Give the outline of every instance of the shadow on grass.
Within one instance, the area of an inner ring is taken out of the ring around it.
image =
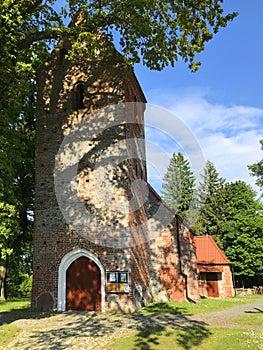
[[[176,349],[179,345],[182,349],[189,350],[194,346],[197,346],[201,344],[203,340],[209,337],[212,333],[206,328],[202,325],[197,325],[193,327],[186,327],[182,329],[175,328],[171,329],[160,328],[156,329],[140,331],[135,337],[134,345],[134,349],[143,350],[151,350],[156,348],[155,346],[154,348],[151,346],[162,345],[163,350],[166,346],[168,350],[169,349]],[[173,337],[169,343],[164,338],[166,337]],[[174,333],[175,329],[178,330]]]
[[[190,315],[182,314],[182,308],[180,313],[178,307],[176,311],[173,307],[173,314],[169,315],[161,315],[161,313],[152,315],[138,315],[133,317],[138,320],[138,332],[135,336],[134,343],[134,349],[143,350],[151,350],[155,348],[151,346],[159,345],[164,341],[166,345],[165,337],[173,336],[173,341],[177,342],[177,345],[186,350],[190,349],[194,346],[200,345],[203,340],[211,335],[211,333],[207,328],[207,324],[203,322],[194,320]],[[169,349],[171,345],[168,341],[167,345]],[[172,345],[176,347],[176,344]]]
[[[167,303],[156,303],[153,305],[149,305],[147,312],[151,312],[151,314],[136,313],[132,314],[112,313],[81,312],[65,312],[61,313],[49,312],[38,312],[25,308],[18,310],[12,310],[0,313],[0,323],[11,323],[16,320],[23,319],[37,321],[34,323],[30,323],[30,333],[26,339],[16,339],[15,347],[23,348],[30,344],[30,349],[46,348],[59,350],[64,349],[70,349],[77,344],[81,348],[87,348],[91,345],[95,349],[104,349],[102,338],[108,342],[118,338],[122,333],[122,338],[130,335],[132,330],[136,332],[134,340],[134,349],[139,350],[150,350],[160,343],[169,338],[172,339],[173,331],[176,331],[176,343],[186,350],[190,349],[194,346],[198,346],[205,338],[209,337],[211,333],[206,327],[207,325],[203,322],[196,321],[184,314],[184,307],[176,307]],[[177,344],[172,343],[172,347]]]
[[[186,314],[187,312],[186,308],[182,306],[179,307],[177,302],[176,304],[164,302],[155,302],[157,303],[153,303],[146,306],[138,313],[143,314],[148,314],[159,315],[168,314],[175,315],[182,314]]]

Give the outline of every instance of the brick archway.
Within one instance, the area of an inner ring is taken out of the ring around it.
[[[72,265],[73,262],[78,262],[82,260],[82,263],[86,261],[86,263],[90,264],[91,270],[95,270],[93,272],[100,275],[100,279],[99,283],[97,283],[100,288],[100,302],[96,304],[98,305],[101,311],[105,311],[105,274],[104,269],[97,257],[88,251],[82,249],[78,249],[72,251],[68,253],[63,257],[59,266],[58,275],[58,303],[57,305],[58,311],[65,311],[67,307],[67,271],[71,265],[76,267],[77,263]],[[80,258],[85,258],[83,259],[77,260]],[[77,268],[81,268],[80,266]],[[71,269],[74,270],[74,268]]]

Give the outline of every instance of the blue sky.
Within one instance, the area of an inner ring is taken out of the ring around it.
[[[185,63],[180,62],[173,68],[168,68],[161,72],[151,71],[141,65],[136,65],[135,70],[136,75],[146,96],[148,103],[163,107],[174,115],[174,120],[169,113],[169,119],[161,118],[155,125],[150,116],[146,118],[147,132],[148,157],[150,160],[148,173],[150,182],[159,192],[161,185],[161,180],[173,152],[183,151],[192,164],[193,156],[181,145],[178,150],[177,136],[171,133],[179,125],[190,132],[200,146],[204,159],[212,161],[220,175],[224,177],[229,181],[244,180],[258,190],[254,184],[255,179],[248,174],[247,165],[256,162],[262,158],[259,141],[263,136],[263,23],[262,19],[263,7],[263,0],[226,0],[224,6],[227,11],[238,11],[239,15],[234,21],[230,22],[227,28],[222,28],[218,34],[206,45],[206,50],[197,57],[203,63],[198,72],[192,74]]]

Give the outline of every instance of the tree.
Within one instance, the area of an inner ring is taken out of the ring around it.
[[[78,53],[84,50],[86,55],[93,57],[99,53],[105,53],[112,45],[105,45],[105,41],[109,43],[115,43],[123,55],[132,63],[142,61],[148,68],[160,70],[169,65],[173,65],[180,58],[189,63],[192,70],[197,70],[199,63],[195,62],[196,53],[203,51],[206,42],[212,39],[213,35],[235,17],[238,13],[224,14],[221,4],[222,0],[208,0],[204,1],[188,0],[171,1],[155,0],[105,1],[65,0],[60,9],[55,0],[26,0],[22,1],[10,0],[2,0],[0,7],[0,73],[1,77],[0,86],[1,97],[0,110],[8,105],[19,109],[19,96],[28,84],[28,77],[34,70],[31,59],[42,55],[45,47],[51,49],[58,40],[69,39],[74,40],[73,51]],[[70,20],[72,25],[67,26]]]
[[[190,208],[193,197],[195,185],[195,180],[189,161],[185,159],[182,153],[178,152],[178,154],[174,153],[172,157],[166,173],[163,179],[162,189],[162,195],[167,204],[176,211],[177,214],[184,219],[187,213]]]
[[[197,222],[195,226],[196,233],[200,235],[212,235],[216,241],[221,247],[220,237],[220,233],[222,222],[224,219],[224,213],[223,209],[224,199],[224,192],[222,191],[226,180],[220,177],[213,163],[209,161],[207,161],[202,178],[197,191],[197,200],[201,211]]]
[[[214,0],[198,1],[194,0],[166,1],[135,0],[125,1],[116,0],[110,1],[65,0],[63,7],[59,8],[56,0],[1,0],[0,5],[0,132],[0,203],[4,208],[14,209],[13,224],[18,223],[20,233],[12,237],[12,230],[5,230],[5,235],[10,234],[6,242],[12,243],[12,256],[1,264],[9,264],[9,273],[13,276],[12,266],[18,266],[16,258],[21,259],[30,252],[30,242],[32,222],[29,217],[33,207],[33,153],[36,86],[36,71],[45,60],[58,41],[69,40],[73,41],[72,50],[68,53],[72,57],[84,53],[92,58],[97,54],[104,55],[115,44],[130,64],[140,61],[151,69],[161,70],[168,65],[173,65],[180,58],[189,64],[190,68],[196,71],[199,62],[195,62],[195,55],[203,50],[206,42],[222,27],[235,17],[236,13],[224,14],[221,5],[222,0]],[[3,215],[2,227],[9,227],[8,216]]]
[[[64,37],[73,36],[79,42],[85,42],[89,49],[94,50],[94,45],[100,44],[94,42],[94,36],[101,35],[110,42],[117,41],[123,54],[134,62],[143,61],[150,69],[161,69],[168,65],[173,64],[180,58],[194,66],[195,54],[204,50],[205,45],[221,27],[225,27],[229,21],[236,17],[237,13],[225,15],[221,4],[224,0],[208,0],[204,1],[188,0],[169,1],[131,0],[126,2],[118,0],[109,1],[65,0],[59,10],[55,0],[25,0],[20,2],[13,0],[3,0],[0,6],[1,32],[4,39],[1,43],[5,49],[3,59],[12,59],[12,63],[18,63],[18,53],[23,53],[33,44],[41,40],[60,39]],[[67,26],[69,19],[74,23],[78,23],[78,26]],[[113,35],[117,31],[119,36]]]
[[[222,226],[221,233],[222,248],[234,267],[235,274],[237,281],[240,286],[246,285],[248,287],[255,285],[262,285],[263,281],[263,263],[262,259],[263,253],[263,206],[256,198],[256,192],[247,184],[243,181],[234,182],[226,184],[224,190],[226,194],[224,207],[225,215],[225,222]]]
[[[4,298],[8,292],[14,292],[19,289],[19,285],[23,282],[23,277],[18,278],[22,273],[25,275],[30,272],[30,268],[32,244],[32,227],[33,223],[32,219],[34,188],[34,156],[35,112],[36,97],[35,90],[35,82],[33,78],[29,83],[23,94],[21,92],[21,108],[19,114],[14,107],[12,118],[4,118],[0,119],[1,128],[0,129],[0,211],[1,218],[0,231],[1,258],[0,256],[1,284],[1,297]],[[10,281],[11,276],[14,279]]]
[[[263,188],[263,159],[260,160],[260,161],[254,164],[250,165],[248,165],[248,169],[250,170],[251,175],[257,177],[256,184],[261,187],[262,190]],[[263,140],[260,140],[261,148],[263,151]]]
[[[17,218],[18,218],[18,214],[15,207],[11,205],[6,204],[0,201],[0,252],[1,250],[0,258],[0,299],[6,299],[6,282],[7,272],[8,260],[10,256],[13,252],[13,244],[16,237],[20,234],[20,230]]]

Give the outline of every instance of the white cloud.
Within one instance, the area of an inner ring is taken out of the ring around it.
[[[262,152],[260,148],[259,140],[263,138],[263,109],[255,108],[252,106],[227,106],[222,103],[209,101],[209,89],[193,89],[182,91],[176,90],[164,90],[160,91],[154,90],[147,94],[149,102],[166,108],[173,113],[173,117],[165,118],[165,113],[157,118],[146,117],[146,125],[150,121],[152,125],[157,127],[158,131],[152,129],[147,135],[151,141],[157,144],[166,151],[170,158],[173,152],[180,150],[184,152],[193,159],[193,149],[187,143],[187,139],[192,144],[191,136],[195,138],[195,146],[199,143],[205,159],[212,161],[215,165],[218,172],[229,181],[244,180],[258,190],[258,188],[254,185],[255,179],[249,175],[247,165],[256,162],[262,158]],[[162,163],[162,169],[165,163],[164,157],[155,150],[151,156],[156,164]],[[155,177],[154,182],[158,187],[158,182]]]
[[[262,157],[259,144],[257,140],[260,138],[256,131],[251,131],[247,132],[241,133],[231,137],[227,137],[222,133],[216,133],[208,135],[202,139],[201,143],[205,158],[211,160],[215,165],[220,174],[229,181],[243,180],[252,185],[256,189],[254,186],[255,179],[250,176],[248,170],[247,165],[255,162]]]

